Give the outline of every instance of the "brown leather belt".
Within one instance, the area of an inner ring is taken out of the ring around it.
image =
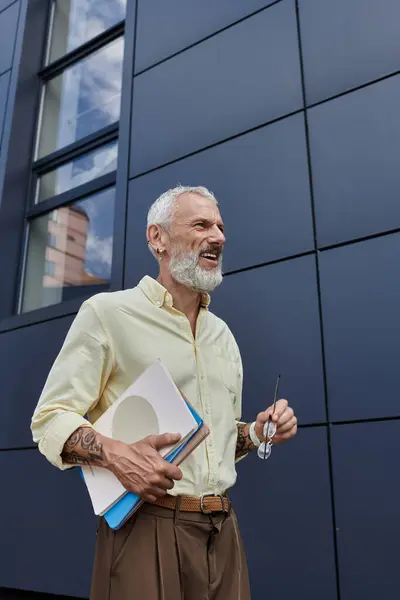
[[[200,497],[180,496],[180,501],[179,510],[185,512],[197,512],[205,514],[209,514],[215,512],[229,512],[230,504],[229,499],[223,495],[203,495]],[[171,509],[175,509],[177,506],[177,497],[166,495],[156,500],[154,504],[160,506]]]

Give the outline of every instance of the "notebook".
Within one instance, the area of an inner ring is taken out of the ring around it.
[[[175,463],[189,454],[206,437],[208,429],[181,393],[164,364],[158,359],[143,372],[94,424],[94,428],[105,436],[128,443],[133,443],[149,435],[170,432],[180,432],[181,438],[177,444],[163,448],[160,453],[165,459]],[[101,467],[83,466],[81,470],[96,515],[104,515],[108,521],[116,526],[122,516],[122,504],[111,513],[109,512],[123,497],[125,504],[130,502],[132,512],[140,502],[139,498],[133,499],[134,494],[129,494],[113,473]]]
[[[133,515],[143,502],[135,493],[128,492],[103,515],[110,528],[117,530]],[[166,459],[170,462],[176,465],[180,465],[187,456],[196,449],[199,444],[209,435],[209,428],[203,421],[186,400],[187,404],[198,423],[199,427],[186,442],[180,444]]]

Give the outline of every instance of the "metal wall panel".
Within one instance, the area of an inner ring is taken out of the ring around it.
[[[290,444],[274,447],[270,458],[265,462],[254,456],[249,456],[238,464],[238,481],[231,495],[246,549],[250,573],[252,600],[264,600],[269,597],[277,597],[287,600],[295,598],[314,600],[337,600],[336,591],[331,504],[327,451],[326,428],[304,429]]]
[[[0,0],[0,11],[2,11],[9,7],[9,6],[15,2],[15,0]],[[19,3],[19,0],[17,0],[16,3]]]
[[[343,420],[373,418],[399,415],[400,374],[398,366],[398,359],[400,352],[400,321],[399,317],[400,291],[398,272],[400,252],[400,234],[398,233],[321,253],[320,261],[323,317],[330,415],[333,420]]]
[[[60,349],[73,317],[67,317],[51,321],[0,334],[0,353],[2,397],[9,399],[0,403],[0,448],[13,448],[33,446],[32,435],[30,429],[31,418],[51,366]]]
[[[0,13],[0,75],[11,68],[14,50],[14,45],[16,36],[19,10],[19,4],[18,1]]]
[[[244,2],[238,2],[207,0],[200,2],[196,0],[151,0],[139,0],[138,5],[138,17],[135,68],[136,72],[143,70],[198,41],[262,8],[270,5],[276,0],[248,0]]]
[[[342,600],[352,600],[359,598],[365,600],[393,600],[400,597],[400,581],[398,575],[398,552],[400,529],[398,513],[400,490],[399,478],[397,477],[400,448],[400,421],[395,421],[332,426],[332,438],[333,465],[339,560]]]
[[[304,62],[307,103],[314,103],[334,95],[348,90],[399,70],[400,39],[398,33],[398,24],[400,17],[400,3],[396,0],[299,0],[301,23],[301,34]]]
[[[133,100],[131,155],[131,177],[251,128],[299,109],[302,104],[298,43],[294,0],[278,3],[269,9],[242,22],[140,75],[135,78]]]
[[[2,138],[4,120],[6,112],[7,104],[8,93],[9,89],[10,73],[6,71],[0,78],[0,150],[1,152]]]
[[[316,205],[317,238],[319,246],[330,245],[400,227],[400,172],[398,166],[398,157],[400,150],[400,121],[398,117],[400,101],[400,76],[396,76],[313,108],[309,112],[309,123],[314,194]]]
[[[0,452],[0,470],[3,481],[8,483],[0,496],[2,561],[0,572],[0,587],[21,589],[88,598],[89,594],[96,528],[96,522],[86,488],[77,470],[69,472],[62,472],[53,467],[35,450],[20,450],[16,451]]]

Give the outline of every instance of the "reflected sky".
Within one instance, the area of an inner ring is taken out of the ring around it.
[[[52,62],[58,58],[82,45],[113,26],[125,18],[126,8],[126,0],[55,0],[55,5],[49,61]]]
[[[42,157],[56,150],[66,146],[119,120],[124,44],[123,38],[119,38],[113,42],[67,69],[59,76],[49,81],[46,86],[40,142],[39,156]]]
[[[111,143],[84,154],[52,171],[42,176],[38,182],[38,186],[37,201],[39,202],[51,197],[65,192],[115,170],[117,166],[118,145],[117,141]]]
[[[89,226],[86,244],[85,261],[85,271],[89,274],[107,280],[111,277],[113,234],[114,210],[115,188],[109,188],[75,204],[84,210],[89,218]]]

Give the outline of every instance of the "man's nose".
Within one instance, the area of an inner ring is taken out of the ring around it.
[[[224,234],[218,226],[214,226],[210,237],[209,240],[210,243],[216,244],[220,246],[224,244],[226,240],[226,239]]]

